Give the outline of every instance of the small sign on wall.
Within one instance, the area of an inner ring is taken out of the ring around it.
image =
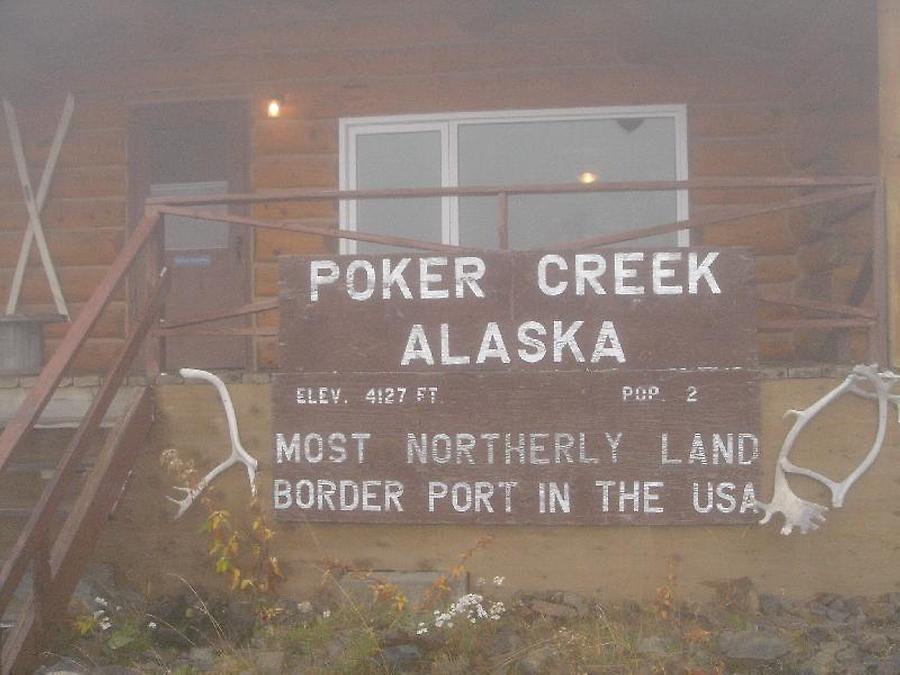
[[[703,524],[752,522],[759,457],[759,402],[752,258],[737,249],[628,250],[575,253],[534,252],[445,255],[404,255],[283,258],[281,262],[281,362],[286,371],[276,376],[273,392],[274,507],[279,518],[331,522],[553,524]]]

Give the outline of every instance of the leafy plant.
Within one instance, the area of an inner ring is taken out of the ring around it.
[[[208,512],[202,528],[208,538],[208,555],[214,560],[213,566],[216,573],[226,578],[229,590],[233,592],[247,592],[258,595],[274,595],[278,584],[285,579],[278,558],[272,554],[271,546],[276,533],[268,520],[258,499],[254,496],[248,505],[249,525],[242,526],[236,522],[230,511],[222,507],[217,492],[208,488],[199,496],[199,501]],[[183,459],[175,448],[171,448],[161,452],[160,461],[166,471],[187,488],[195,487],[199,478],[193,461]]]

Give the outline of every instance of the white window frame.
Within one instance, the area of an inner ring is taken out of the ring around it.
[[[630,118],[628,117],[673,119],[675,134],[675,180],[682,181],[688,179],[687,107],[683,104],[632,106],[486,111],[428,114],[359,117],[340,118],[339,123],[339,186],[341,190],[357,190],[357,166],[356,149],[358,136],[367,134],[424,131],[438,131],[441,135],[441,187],[458,187],[458,142],[459,128],[467,124],[498,124],[522,121],[547,122]],[[459,245],[458,197],[442,197],[441,202],[442,243]],[[357,228],[357,200],[342,200],[339,207],[339,224],[341,229],[355,232]],[[680,221],[689,219],[689,203],[687,190],[676,190],[676,220]],[[353,255],[357,250],[356,240],[340,239],[340,253]],[[680,230],[677,234],[677,246],[689,246],[689,230]]]

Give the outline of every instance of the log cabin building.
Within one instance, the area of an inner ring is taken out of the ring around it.
[[[119,375],[127,388],[153,388],[156,416],[127,491],[99,539],[94,557],[112,562],[135,584],[174,570],[187,576],[204,574],[206,563],[191,541],[198,515],[173,528],[157,459],[160,448],[177,446],[213,467],[225,443],[214,394],[180,383],[178,367],[215,370],[232,388],[246,446],[270,463],[271,374],[279,369],[278,257],[294,254],[382,251],[391,236],[473,247],[543,247],[683,220],[690,228],[661,232],[648,244],[749,248],[754,258],[761,371],[763,455],[770,469],[786,427],[780,413],[827,392],[854,363],[878,362],[885,369],[900,362],[899,268],[900,4],[894,0],[801,0],[724,3],[711,0],[668,2],[349,0],[170,2],[91,0],[79,3],[0,1],[0,92],[14,106],[31,181],[37,186],[68,92],[75,105],[39,217],[72,321],[42,322],[44,371],[2,375],[7,434],[0,442],[0,466],[41,450],[12,433],[32,426],[43,404],[47,425],[75,425],[140,322],[155,270],[168,266],[170,290],[141,350]],[[897,590],[897,510],[890,504],[899,478],[896,430],[891,430],[877,471],[862,479],[851,510],[831,516],[827,533],[783,540],[766,528],[576,528],[503,527],[472,569],[506,575],[514,588],[571,588],[650,596],[672,555],[681,555],[685,587],[701,593],[703,580],[747,575],[773,592]],[[375,569],[443,569],[478,533],[467,526],[318,526],[319,551],[303,528],[287,524],[281,536],[281,554],[295,588],[309,587],[313,560],[330,556]],[[29,217],[10,136],[0,133],[0,298],[8,298]],[[814,439],[828,467],[845,467],[844,446],[872,432],[865,402],[849,401]],[[17,316],[58,314],[37,250],[27,260]],[[144,234],[146,214],[157,205],[209,205],[230,218],[223,222],[170,211],[154,236]],[[603,192],[590,186],[646,181],[678,183],[667,190]],[[11,509],[1,539],[10,550],[28,520]],[[424,189],[415,199],[389,199],[382,191]],[[128,252],[136,234],[151,238],[140,256]],[[366,242],[335,238],[339,230],[372,235]],[[227,487],[237,501],[246,489],[238,475]],[[97,319],[80,327],[78,317],[93,311]],[[863,564],[878,574],[849,574]]]

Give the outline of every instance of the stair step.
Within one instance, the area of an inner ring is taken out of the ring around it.
[[[36,429],[66,429],[77,428],[93,400],[96,387],[78,387],[70,386],[58,388],[44,410],[35,426]],[[0,389],[0,426],[5,426],[20,407],[26,396],[28,390],[24,388],[13,388],[9,389]],[[136,387],[121,387],[106,415],[101,426],[106,428],[111,427],[122,414]]]
[[[32,461],[26,460],[20,461],[11,461],[4,469],[4,471],[17,474],[28,473],[36,473],[40,475],[40,479],[46,481],[50,480],[56,472],[58,464],[47,461],[35,460]],[[89,473],[94,466],[94,462],[83,462],[76,466],[74,470],[76,474],[82,474]]]

